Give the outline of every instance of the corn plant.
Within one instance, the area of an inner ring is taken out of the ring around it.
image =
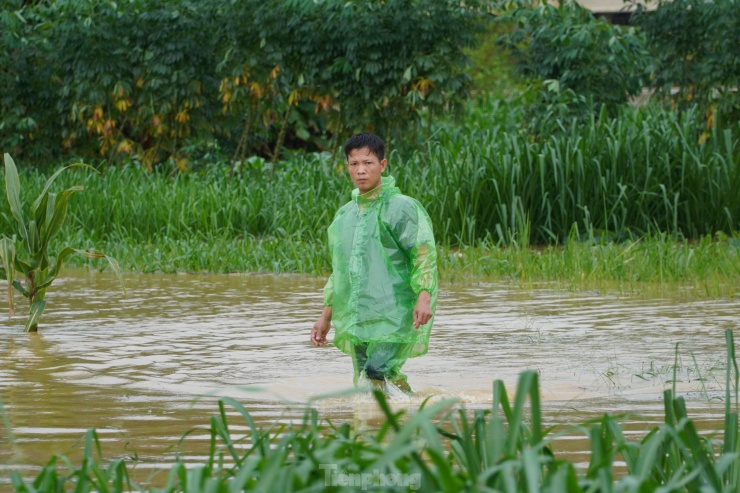
[[[0,243],[0,258],[3,264],[0,268],[0,277],[8,282],[8,298],[10,315],[14,315],[13,287],[29,300],[30,310],[25,326],[25,332],[36,332],[40,318],[46,306],[45,295],[47,290],[59,273],[66,258],[76,253],[91,258],[106,258],[120,280],[120,270],[116,260],[98,252],[76,249],[68,246],[64,247],[54,256],[50,254],[50,242],[59,232],[66,218],[69,201],[72,194],[82,190],[83,186],[73,186],[60,193],[54,193],[49,190],[56,177],[63,171],[71,166],[64,167],[52,175],[47,181],[41,193],[32,204],[32,218],[25,221],[20,194],[20,183],[17,168],[12,158],[4,153],[6,190],[11,213],[15,221],[13,233],[10,237],[3,233]],[[72,166],[90,166],[80,163]]]

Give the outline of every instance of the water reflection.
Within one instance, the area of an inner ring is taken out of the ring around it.
[[[56,453],[79,456],[80,438],[89,427],[97,428],[107,457],[138,457],[138,470],[148,474],[167,468],[176,453],[195,462],[202,460],[208,438],[205,428],[220,396],[232,396],[244,403],[258,422],[301,420],[306,402],[317,396],[339,392],[351,386],[351,360],[333,347],[315,348],[309,342],[309,330],[321,308],[323,280],[295,276],[129,275],[126,281],[129,292],[124,299],[112,275],[68,270],[48,294],[47,310],[37,335],[22,334],[22,315],[0,322],[0,396],[12,426],[13,441],[3,429],[0,463],[2,470],[21,469],[30,474]],[[405,369],[417,395],[393,404],[413,410],[425,399],[455,398],[470,410],[490,407],[492,380],[502,378],[513,391],[518,373],[527,368],[540,371],[545,416],[550,423],[580,422],[607,412],[630,413],[624,420],[627,433],[639,434],[663,419],[662,390],[672,385],[675,347],[680,342],[676,384],[680,394],[687,397],[690,412],[706,430],[720,429],[718,421],[724,407],[724,329],[735,327],[740,311],[739,299],[702,300],[555,292],[545,289],[526,292],[501,285],[444,286],[428,356],[409,361]],[[353,394],[327,397],[313,403],[324,417],[368,427],[378,426],[383,416],[368,396]],[[585,453],[583,440],[575,435],[558,441],[558,447],[576,455]],[[244,425],[234,411],[234,426]],[[182,443],[180,437],[193,430]]]

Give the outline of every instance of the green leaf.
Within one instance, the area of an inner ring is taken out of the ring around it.
[[[33,220],[28,222],[27,239],[27,245],[28,251],[31,255],[35,257],[39,253],[41,246],[37,225],[35,220]]]
[[[43,247],[46,248],[49,242],[60,230],[66,218],[69,199],[72,194],[83,189],[83,187],[73,187],[61,193],[57,196],[55,201],[49,201],[49,207],[53,207],[53,211],[51,215],[47,210],[46,218],[45,231],[42,232],[41,239]]]
[[[16,256],[14,259],[14,262],[15,270],[20,272],[21,273],[25,276],[27,276],[30,271],[32,270],[31,266],[27,263],[21,260]]]
[[[97,173],[99,173],[95,168],[85,163],[80,162],[69,165],[62,168],[53,174],[47,181],[41,193],[38,198],[34,202],[32,207],[35,211],[37,209],[42,201],[44,196],[47,192],[54,180],[65,170],[74,167],[86,167],[91,169]],[[83,189],[80,185],[79,190]]]
[[[64,247],[59,253],[51,268],[45,278],[37,284],[37,289],[44,289],[50,286],[59,273],[62,267],[64,262],[69,256],[78,252],[77,250],[71,247]]]
[[[46,221],[46,217],[48,208],[47,205],[50,200],[52,204],[56,197],[56,194],[50,193],[45,195],[40,205],[40,206],[33,211],[35,222],[39,225],[43,225]]]
[[[26,323],[25,328],[24,327],[25,332],[36,332],[38,326],[39,320],[45,308],[45,300],[41,299],[42,300],[36,300],[31,304],[29,316]]]
[[[412,73],[413,65],[407,68],[403,75],[403,81],[406,82],[410,81],[412,76]]]
[[[6,193],[11,212],[18,224],[18,231],[22,239],[27,239],[27,232],[24,223],[20,198],[20,182],[16,166],[9,154],[4,153],[6,185]]]
[[[2,278],[8,281],[8,292],[9,314],[11,317],[14,313],[14,307],[12,287],[14,283],[14,272],[15,254],[14,243],[8,237],[3,237],[0,241],[0,258],[3,263],[3,267]]]
[[[37,285],[37,289],[44,289],[50,286],[61,270],[64,262],[69,256],[76,253],[84,256],[88,258],[105,258],[111,267],[119,281],[124,294],[126,294],[125,286],[121,275],[120,266],[117,260],[100,252],[85,250],[81,250],[70,247],[64,247],[58,254],[56,259],[44,280]]]
[[[29,293],[23,286],[20,282],[19,280],[14,280],[12,284],[23,296],[27,298],[29,297]]]

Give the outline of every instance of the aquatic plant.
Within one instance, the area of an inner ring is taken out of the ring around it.
[[[353,431],[348,424],[322,424],[315,409],[307,408],[301,423],[278,423],[265,427],[257,425],[245,406],[230,398],[219,400],[219,412],[209,420],[210,445],[205,463],[194,466],[177,459],[164,480],[153,476],[140,485],[130,477],[125,460],[104,461],[96,432],[89,429],[84,438],[84,456],[79,467],[62,456],[54,456],[30,482],[14,470],[10,481],[17,492],[88,491],[216,492],[265,491],[354,491],[378,487],[384,491],[434,491],[567,492],[735,492],[740,491],[740,447],[737,405],[738,372],[732,330],[726,330],[727,358],[724,440],[699,434],[687,411],[684,399],[676,395],[675,388],[664,391],[665,421],[638,441],[629,440],[616,416],[609,414],[563,431],[543,427],[538,376],[534,370],[521,373],[514,397],[511,401],[502,381],[494,381],[492,409],[476,411],[472,417],[453,400],[431,403],[425,402],[417,412],[394,411],[382,391],[373,394],[386,420],[374,431]],[[555,455],[553,444],[560,435],[575,431],[585,432],[590,444],[590,461],[585,469]],[[244,423],[230,424],[227,416],[241,418]]]
[[[106,258],[117,275],[120,270],[116,260],[100,252],[64,247],[54,256],[50,251],[50,242],[58,234],[66,219],[68,206],[71,195],[84,189],[80,186],[73,186],[59,193],[49,192],[50,187],[58,175],[70,166],[61,169],[52,175],[46,182],[41,193],[33,203],[31,220],[25,221],[20,195],[21,189],[17,168],[12,158],[6,153],[4,157],[6,194],[12,216],[15,220],[14,228],[10,237],[3,233],[0,243],[0,257],[4,265],[0,268],[0,278],[8,282],[8,298],[10,314],[14,314],[13,290],[14,288],[30,301],[30,311],[25,326],[25,332],[35,332],[46,305],[45,297],[46,291],[58,275],[66,259],[73,254],[79,254],[89,258]],[[89,166],[83,164],[72,166]]]

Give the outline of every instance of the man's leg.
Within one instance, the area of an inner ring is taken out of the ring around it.
[[[368,343],[365,353],[366,357],[364,368],[367,378],[374,380],[385,381],[389,381],[393,383],[403,391],[411,391],[406,379],[405,375],[401,373],[401,368],[408,358],[408,355],[413,345],[408,344],[390,343]]]
[[[368,344],[362,344],[360,345],[353,345],[352,358],[354,371],[353,378],[354,385],[357,386],[360,374],[363,370],[364,372],[367,361],[367,352]]]

